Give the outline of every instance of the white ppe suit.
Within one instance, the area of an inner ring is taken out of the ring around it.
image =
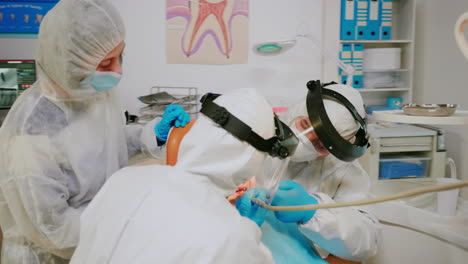
[[[85,211],[81,218],[83,226],[80,235],[80,242],[71,261],[72,264],[97,264],[106,263],[115,264],[140,263],[197,263],[201,264],[216,263],[230,264],[249,263],[274,263],[270,251],[260,242],[261,236],[260,230],[254,222],[240,215],[226,198],[236,190],[237,186],[257,174],[266,155],[245,142],[239,140],[205,116],[201,114],[191,129],[185,136],[180,144],[178,162],[174,167],[155,165],[125,168],[111,177]],[[264,138],[271,138],[274,133],[273,111],[264,98],[251,89],[239,89],[215,99],[215,103],[222,106],[253,129],[259,135]]]
[[[307,222],[299,225],[299,230],[312,242],[333,255],[350,260],[360,261],[376,254],[378,240],[381,227],[377,219],[371,214],[366,206],[317,210],[314,216]],[[351,201],[369,198],[370,179],[368,175],[356,160],[352,162],[344,162],[329,154],[325,158],[303,162],[297,162],[291,161],[285,174],[284,180],[292,180],[299,183],[321,203],[327,203]],[[343,105],[331,100],[324,100],[324,105],[330,120],[340,134],[344,137],[352,135],[357,131],[357,124],[353,117]],[[326,88],[337,91],[347,98],[355,107],[359,114],[363,117],[365,116],[362,98],[357,90],[344,85],[336,84],[327,86]],[[307,116],[306,102],[304,101],[288,111],[284,121],[288,124],[297,116]]]
[[[0,224],[4,237],[2,252],[2,264],[67,263],[78,243],[81,213],[110,175],[127,164],[129,153],[145,148],[156,148],[155,136],[151,126],[146,128],[154,135],[144,146],[141,142],[142,127],[132,127],[126,130],[124,116],[115,96],[115,89],[100,92],[81,82],[91,75],[105,56],[124,41],[124,25],[116,9],[106,0],[62,0],[46,15],[41,25],[38,39],[37,68],[37,81],[18,98],[0,129]]]

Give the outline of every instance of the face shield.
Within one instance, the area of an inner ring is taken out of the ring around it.
[[[299,144],[295,154],[291,159],[300,161],[311,160],[324,156],[330,153],[339,159],[348,162],[350,162],[362,156],[365,152],[369,145],[367,137],[367,128],[363,118],[359,114],[351,102],[350,102],[341,94],[333,90],[325,88],[326,85],[321,85],[320,81],[309,81],[307,84],[308,92],[306,102],[308,116],[300,116],[293,119],[290,124],[291,128],[303,144]],[[324,104],[324,99],[333,100],[341,104],[351,113],[358,125],[357,132],[353,135],[342,137],[330,120],[327,114]],[[353,142],[349,141],[354,138]]]

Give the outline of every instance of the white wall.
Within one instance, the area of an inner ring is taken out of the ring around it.
[[[468,63],[457,46],[454,37],[454,26],[457,19],[460,15],[468,10],[468,0],[441,1],[437,0],[418,0],[416,14],[416,38],[415,61],[415,89],[414,98],[416,103],[455,103],[460,105],[461,109],[468,110]],[[464,126],[449,126],[443,127],[446,131],[446,137],[448,156],[453,157],[457,165],[459,174],[462,178],[468,180],[468,125]],[[464,197],[468,200],[468,189],[464,188],[462,192]]]
[[[0,60],[17,59],[35,59],[36,47],[37,43],[37,39],[33,38],[0,38]]]
[[[134,1],[122,0],[113,0],[114,5],[119,9],[126,25],[126,49],[124,53],[124,76],[118,88],[123,107],[135,114],[142,105],[136,98],[149,92],[151,87],[155,85],[170,86],[198,86],[200,94],[209,91],[222,93],[229,90],[244,87],[255,87],[267,96],[274,105],[295,102],[307,92],[305,85],[308,80],[321,78],[322,70],[320,52],[310,41],[305,40],[299,41],[295,48],[280,56],[268,57],[255,55],[250,51],[248,64],[228,65],[194,65],[166,64],[165,51],[165,0],[146,0],[138,1],[138,7]],[[321,34],[322,8],[322,0],[296,0],[292,1],[276,0],[250,0],[250,29],[248,35],[250,44],[271,40],[279,40],[293,38],[297,32],[299,27],[306,28],[308,32],[320,38]],[[31,59],[35,57],[36,39],[22,39],[0,38],[0,59]]]
[[[209,91],[224,93],[229,90],[244,87],[254,87],[270,97],[272,104],[277,104],[286,96],[293,101],[306,93],[305,83],[311,79],[319,79],[321,75],[320,53],[308,40],[300,41],[296,47],[281,56],[269,57],[255,55],[250,51],[248,64],[230,65],[182,65],[166,64],[165,53],[165,1],[144,0],[139,2],[140,8],[135,8],[135,2],[126,0],[114,0],[113,2],[121,12],[127,28],[127,45],[124,58],[124,77],[119,88],[123,105],[133,113],[142,105],[134,98],[147,93],[152,85],[174,86],[194,86],[199,88],[201,93]],[[262,41],[288,39],[294,37],[299,25],[304,23],[311,33],[320,37],[321,31],[322,7],[322,0],[296,0],[292,1],[276,0],[250,0],[250,29],[249,36],[251,45]]]

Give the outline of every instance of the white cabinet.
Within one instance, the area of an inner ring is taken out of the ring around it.
[[[446,153],[441,141],[443,141],[443,135],[438,135],[437,131],[430,129],[409,125],[400,125],[386,126],[372,124],[368,126],[370,138],[370,147],[364,156],[360,158],[360,162],[363,167],[368,173],[372,179],[388,179],[400,177],[412,180],[429,180],[433,178],[445,176],[445,167]]]

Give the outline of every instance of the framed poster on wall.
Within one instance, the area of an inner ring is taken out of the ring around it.
[[[30,0],[26,1],[10,0],[0,0],[0,37],[10,37],[14,36],[16,37],[20,36],[25,37],[36,37],[39,30],[40,23],[48,11],[54,7],[54,5],[60,0]]]

